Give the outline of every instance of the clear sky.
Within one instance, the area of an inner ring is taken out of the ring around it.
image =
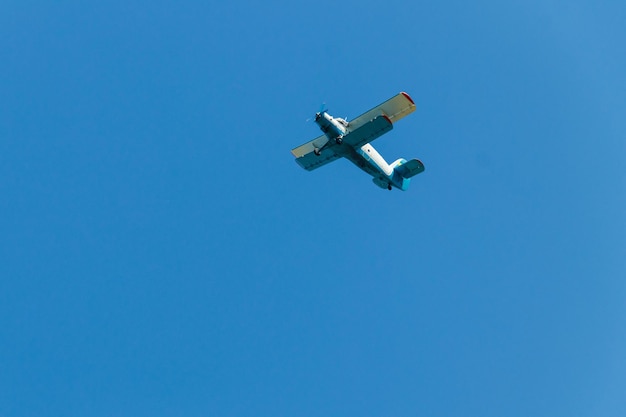
[[[0,9],[0,416],[625,416],[626,405],[626,2],[620,1],[341,1],[337,2],[116,0],[90,1],[3,0]],[[418,109],[373,145],[389,160],[419,157],[427,167],[406,192],[382,190],[346,160],[309,173],[296,165],[289,150],[321,134],[314,123],[306,122],[324,101],[332,115],[352,118],[401,91],[410,93]]]

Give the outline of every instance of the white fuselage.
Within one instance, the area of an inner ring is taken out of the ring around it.
[[[339,118],[335,118],[330,115],[325,111],[316,114],[315,121],[320,127],[320,128],[329,139],[334,140],[338,138],[342,138],[346,134],[348,123],[343,119]]]

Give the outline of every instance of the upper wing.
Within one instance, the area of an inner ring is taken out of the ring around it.
[[[413,112],[416,108],[414,103],[410,96],[405,92],[401,92],[388,100],[368,111],[349,122],[349,131],[356,130],[364,124],[372,120],[377,116],[384,115],[388,117],[392,123],[394,123],[409,114]]]
[[[290,152],[296,157],[296,162],[305,169],[309,171],[313,170],[333,161],[340,158],[330,146],[324,147],[329,140],[325,135],[323,135],[294,149]],[[320,155],[315,155],[314,151],[316,148],[320,149]]]

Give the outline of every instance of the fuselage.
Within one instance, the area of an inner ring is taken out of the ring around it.
[[[329,139],[334,140],[338,138],[342,138],[345,134],[347,130],[348,124],[344,119],[339,118],[335,118],[330,115],[325,111],[323,111],[316,114],[315,121],[319,126],[322,131]]]

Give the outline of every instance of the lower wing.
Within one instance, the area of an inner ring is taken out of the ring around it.
[[[385,115],[379,115],[370,120],[362,122],[360,126],[354,130],[349,131],[343,138],[343,142],[355,148],[359,148],[364,145],[371,142],[382,135],[393,129],[392,121]]]
[[[315,139],[291,150],[292,154],[296,157],[296,162],[305,169],[309,171],[316,169],[337,159],[341,156],[336,154],[328,142],[330,141],[324,134]],[[315,154],[317,150],[319,154]]]

